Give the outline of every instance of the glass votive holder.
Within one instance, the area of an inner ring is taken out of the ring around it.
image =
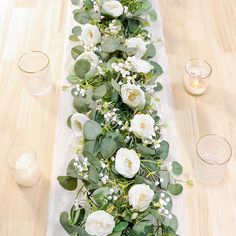
[[[52,86],[52,84],[50,76],[50,61],[48,56],[44,53],[40,51],[32,51],[22,55],[19,59],[18,64],[19,69],[21,73],[21,75],[26,86],[29,90],[31,94],[35,96],[39,96],[44,94],[50,90]]]
[[[31,187],[37,184],[39,180],[41,175],[40,173],[40,169],[37,162],[36,158],[36,154],[34,150],[32,148],[24,146],[16,146],[11,149],[9,154],[8,161],[13,175],[17,184],[24,187]]]
[[[214,134],[209,134],[199,139],[196,150],[197,152],[197,156],[194,161],[194,169],[196,177],[202,182],[206,184],[213,185],[221,183],[223,181],[225,174],[227,165],[232,155],[232,150],[230,145],[228,141],[222,137]]]
[[[207,61],[197,59],[193,59],[188,62],[185,66],[185,72],[184,81],[185,87],[188,92],[193,95],[202,95],[207,89],[212,71],[212,69],[210,65]]]

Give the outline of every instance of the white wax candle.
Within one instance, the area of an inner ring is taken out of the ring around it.
[[[34,155],[29,153],[24,153],[26,154],[22,154],[15,164],[15,178],[17,183],[22,186],[29,187],[35,185],[38,181],[40,177],[40,171],[35,159],[35,157]]]

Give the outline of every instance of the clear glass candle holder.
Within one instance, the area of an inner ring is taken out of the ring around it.
[[[13,175],[17,184],[24,187],[31,187],[37,184],[39,180],[41,175],[40,173],[40,169],[37,162],[36,158],[36,154],[34,150],[32,148],[24,146],[16,146],[11,149],[9,155],[8,161]]]
[[[210,65],[207,61],[197,59],[193,59],[188,62],[185,66],[185,72],[184,81],[185,87],[188,92],[193,95],[201,95],[206,92],[209,83],[211,72],[212,74],[212,69]]]
[[[232,150],[230,145],[228,141],[222,137],[214,134],[209,134],[199,139],[196,150],[197,152],[197,156],[194,162],[194,169],[196,177],[202,182],[206,184],[213,185],[218,184],[222,182],[224,178],[227,165],[231,158],[232,154]]]
[[[29,90],[31,94],[35,96],[39,96],[44,94],[50,90],[52,86],[52,84],[50,76],[50,61],[48,56],[44,53],[40,51],[31,51],[33,52],[26,53],[22,55],[19,59],[18,64],[19,69],[21,73],[21,76],[26,86]]]

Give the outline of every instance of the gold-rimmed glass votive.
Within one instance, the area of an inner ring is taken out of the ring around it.
[[[9,154],[8,161],[9,164],[13,175],[17,184],[24,187],[31,187],[37,184],[41,176],[39,167],[36,159],[36,155],[35,150],[31,148],[26,146],[20,145],[22,146],[16,146],[11,149]]]
[[[184,81],[185,87],[188,92],[193,95],[201,95],[206,92],[209,83],[210,77],[212,70],[211,66],[207,61],[198,59],[193,59],[188,62],[185,66],[185,72]]]
[[[18,63],[18,67],[21,73],[20,73],[23,80],[26,86],[29,90],[31,94],[35,96],[39,96],[44,94],[50,90],[52,86],[50,75],[50,61],[48,56],[44,53],[40,51],[32,51],[22,55],[19,59]]]
[[[208,184],[213,185],[221,183],[223,181],[225,174],[227,165],[230,160],[232,155],[232,151],[231,146],[228,141],[224,138],[218,135],[212,134],[201,137],[197,143],[196,152],[197,150],[197,156],[194,161],[194,168],[196,177],[202,182]]]

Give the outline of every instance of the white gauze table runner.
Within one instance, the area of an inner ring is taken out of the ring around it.
[[[56,138],[54,152],[54,156],[52,165],[51,186],[49,200],[48,215],[47,236],[66,236],[67,234],[60,224],[59,219],[60,213],[63,211],[69,211],[73,203],[76,194],[65,190],[60,186],[57,180],[57,176],[66,174],[66,168],[73,155],[73,148],[71,147],[72,131],[67,127],[66,123],[67,117],[73,112],[72,102],[73,100],[69,90],[65,92],[61,92],[57,117],[56,134]],[[163,134],[163,139],[167,140],[170,144],[170,153],[167,161],[175,160],[181,162],[179,152],[177,140],[177,136],[173,112],[172,97],[170,87],[170,83],[168,79],[167,62],[163,33],[163,28],[159,5],[159,0],[153,0],[153,4],[158,16],[158,20],[151,25],[149,29],[153,36],[152,40],[155,42],[157,52],[156,56],[153,60],[160,64],[165,72],[157,80],[162,84],[164,89],[155,95],[160,98],[160,102],[156,106],[157,109],[163,123],[167,123],[168,127]],[[74,63],[70,53],[71,49],[74,45],[70,42],[68,38],[71,33],[71,29],[76,23],[73,18],[73,7],[70,1],[68,1],[69,6],[68,6],[66,30],[66,37],[64,49],[63,69],[62,78],[62,85],[67,85],[66,77],[68,76]],[[177,197],[173,197],[173,213],[177,216],[179,223],[178,233],[182,236],[188,236],[188,226],[185,203],[183,194]],[[157,39],[162,39],[157,41]]]

